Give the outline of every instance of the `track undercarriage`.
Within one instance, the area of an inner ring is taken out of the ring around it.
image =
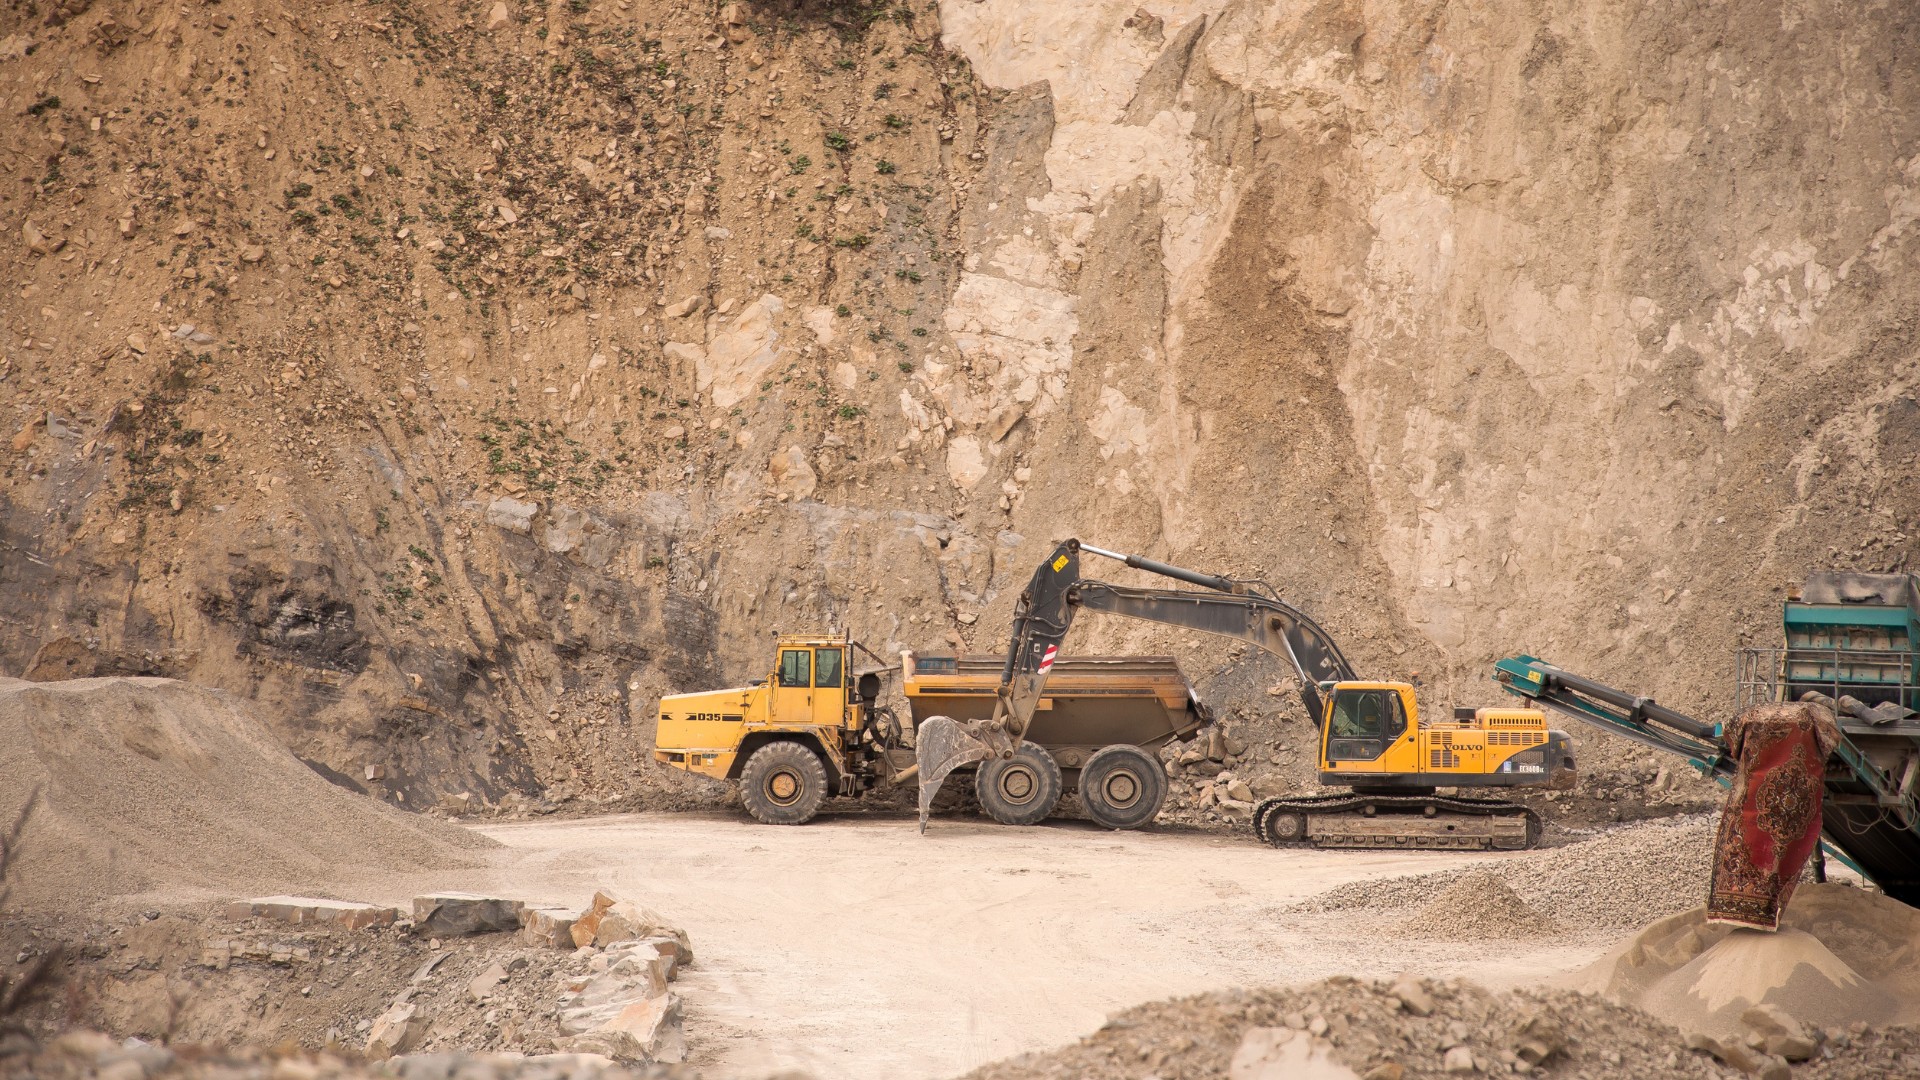
[[[1541,834],[1541,818],[1531,809],[1509,801],[1416,794],[1350,794],[1268,798],[1254,806],[1253,828],[1259,839],[1276,847],[1309,846],[1320,848],[1384,849],[1520,850],[1536,846]]]

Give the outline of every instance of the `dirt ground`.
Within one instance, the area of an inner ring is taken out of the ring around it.
[[[1071,822],[1017,830],[965,819],[937,819],[923,838],[909,816],[833,815],[801,829],[769,829],[728,814],[652,815],[494,825],[480,830],[507,847],[491,870],[363,882],[356,898],[401,903],[417,888],[472,887],[524,898],[566,900],[600,888],[644,901],[690,933],[699,959],[680,979],[692,1063],[722,1075],[755,1076],[783,1067],[848,1078],[952,1075],[1009,1055],[1061,1045],[1096,1030],[1111,1013],[1145,1000],[1239,986],[1299,983],[1338,974],[1387,978],[1409,968],[1433,976],[1465,976],[1499,989],[1582,966],[1605,951],[1607,939],[1536,941],[1523,950],[1490,950],[1482,943],[1370,940],[1365,927],[1328,927],[1353,913],[1289,914],[1281,909],[1329,888],[1368,879],[1500,863],[1511,854],[1443,855],[1270,850],[1245,837],[1183,832],[1109,833]]]

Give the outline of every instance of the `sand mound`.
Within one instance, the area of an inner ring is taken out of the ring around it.
[[[1405,931],[1425,937],[1452,940],[1481,940],[1549,935],[1558,932],[1557,926],[1530,906],[1499,877],[1487,871],[1468,871],[1401,924]]]
[[[1684,1029],[1719,1036],[1739,1035],[1741,1013],[1755,1004],[1774,1004],[1804,1023],[1832,1028],[1853,1021],[1915,1023],[1920,1016],[1920,911],[1865,890],[1836,885],[1802,885],[1797,891],[1776,934],[1708,924],[1702,907],[1657,922],[1566,981],[1570,986],[1642,1008]]]
[[[44,800],[27,832],[13,899],[26,906],[68,905],[163,890],[175,897],[324,887],[346,870],[402,871],[470,865],[492,842],[457,827],[412,815],[330,784],[304,765],[226,695],[171,680],[148,678],[101,678],[44,684],[0,678],[0,816],[9,821],[35,787]]]

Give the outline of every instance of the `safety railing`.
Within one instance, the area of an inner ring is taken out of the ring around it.
[[[1743,648],[1738,654],[1736,677],[1736,700],[1739,711],[1756,704],[1789,700],[1811,690],[1835,699],[1849,695],[1869,705],[1892,701],[1920,710],[1920,652],[1797,647]]]

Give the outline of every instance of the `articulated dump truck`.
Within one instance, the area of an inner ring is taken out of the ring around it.
[[[903,654],[896,668],[843,635],[783,635],[777,639],[773,667],[764,680],[745,687],[663,697],[659,705],[655,758],[664,765],[739,784],[742,803],[755,820],[770,824],[801,824],[813,818],[829,796],[855,797],[912,780],[919,770],[901,721],[880,699],[885,681],[898,672],[913,727],[933,716],[984,718],[993,713],[1004,657]],[[976,793],[988,814],[1005,823],[1029,824],[1046,818],[1066,791],[1077,790],[1090,765],[1105,789],[1122,795],[1118,812],[1096,819],[1113,828],[1134,828],[1154,820],[1167,793],[1156,751],[1170,741],[1188,739],[1212,720],[1173,657],[1061,657],[1047,695],[1039,701],[1029,738],[1050,752],[1042,766],[1026,761],[989,763],[976,770]],[[856,654],[864,655],[870,665],[854,668]]]

